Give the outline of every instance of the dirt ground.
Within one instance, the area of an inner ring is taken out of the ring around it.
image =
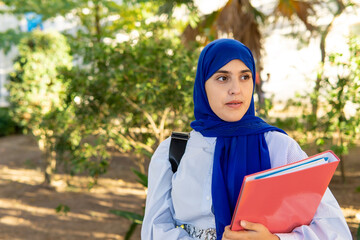
[[[87,186],[89,179],[85,177],[77,177],[72,179],[70,188],[65,182],[66,176],[58,174],[54,176],[53,188],[42,187],[43,175],[38,166],[41,166],[42,154],[39,150],[36,143],[30,136],[10,136],[0,139],[0,239],[13,240],[77,240],[84,239],[91,240],[100,239],[113,240],[123,239],[127,230],[130,225],[129,221],[108,212],[112,209],[119,209],[134,212],[141,213],[145,197],[145,192],[142,186],[136,182],[136,178],[130,170],[133,166],[131,161],[125,156],[114,154],[108,173],[99,179],[97,186],[88,191]],[[55,212],[55,208],[61,204],[68,206],[70,210],[67,214]],[[140,239],[139,226],[132,239]]]
[[[55,175],[52,189],[42,186],[43,175],[40,170],[42,155],[33,139],[28,136],[18,135],[0,138],[0,239],[13,240],[22,240],[26,239],[37,240],[70,240],[123,239],[130,224],[128,220],[121,218],[109,213],[109,209],[118,209],[141,213],[145,197],[145,191],[140,184],[136,182],[136,178],[130,170],[133,165],[127,156],[114,154],[108,173],[101,178],[98,185],[89,191],[85,188],[89,180],[85,177],[77,177],[70,180],[73,185],[69,186],[65,183],[66,176],[59,174]],[[340,173],[338,170],[330,183],[330,188],[341,206],[344,214],[355,239],[355,234],[360,222],[360,190],[356,191],[360,186],[360,149],[354,149],[344,161],[347,172],[347,180],[346,184],[341,183]],[[61,204],[68,206],[71,210],[67,213],[57,213],[54,209]],[[140,230],[138,226],[132,239],[140,239]]]

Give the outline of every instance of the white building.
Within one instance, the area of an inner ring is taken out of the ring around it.
[[[4,86],[7,80],[7,76],[12,69],[12,66],[14,57],[16,57],[17,53],[16,49],[14,47],[5,55],[4,51],[0,50],[0,107],[3,107],[8,105],[6,98],[8,96],[8,92],[6,90]],[[7,14],[0,14],[0,32],[3,32],[9,29],[13,28],[17,28],[21,27],[24,31],[26,27],[26,21],[19,21],[15,16]]]

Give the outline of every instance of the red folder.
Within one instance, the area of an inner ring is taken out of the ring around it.
[[[327,151],[297,162],[245,176],[239,195],[231,223],[231,230],[235,231],[244,229],[240,225],[241,220],[264,224],[272,233],[286,233],[290,232],[296,227],[302,225],[308,225],[313,218],[321,200],[333,175],[340,160],[332,151]],[[303,165],[307,162],[311,162],[316,161],[321,158],[326,159],[324,163],[319,165],[309,165],[307,168],[295,171],[293,168],[297,165]],[[282,172],[282,175],[274,176],[268,176],[269,174],[283,171],[285,169],[289,169],[286,173]]]

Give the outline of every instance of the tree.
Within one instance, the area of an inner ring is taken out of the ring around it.
[[[343,54],[336,53],[329,55],[329,61],[331,65],[327,67],[327,72],[336,72],[336,74],[324,74],[324,91],[320,96],[326,99],[328,105],[324,106],[326,114],[322,119],[320,126],[323,131],[323,136],[317,139],[318,145],[330,144],[331,148],[342,159],[340,166],[342,181],[345,182],[345,169],[344,167],[345,157],[348,153],[349,149],[359,137],[360,129],[360,111],[358,107],[360,103],[360,45],[360,37],[352,37],[349,42],[349,57],[347,58],[343,56]],[[335,69],[337,71],[330,71],[331,68]],[[350,108],[346,108],[346,106],[350,106]]]
[[[45,172],[45,183],[49,184],[51,179],[51,175],[56,166],[55,145],[55,135],[58,129],[58,123],[57,112],[64,110],[63,99],[64,101],[66,86],[59,77],[58,74],[60,68],[72,69],[72,59],[69,53],[70,49],[64,36],[56,32],[45,32],[35,31],[22,39],[18,47],[19,52],[19,56],[14,64],[14,72],[10,74],[10,82],[8,85],[10,95],[9,99],[12,118],[21,126],[28,129],[36,138],[40,148],[45,153],[45,162],[44,166]]]
[[[324,81],[323,75],[326,56],[326,41],[327,37],[333,26],[334,21],[344,12],[346,8],[353,5],[350,1],[346,4],[341,0],[335,0],[334,2],[333,0],[335,7],[335,11],[333,11],[329,7],[332,17],[331,21],[326,25],[324,27],[318,26],[317,29],[318,34],[319,32],[320,38],[320,48],[321,54],[320,65],[320,69],[315,82],[314,92],[311,96],[312,104],[312,112],[314,115],[314,119],[318,118],[317,117],[318,105],[319,90],[320,92],[322,82]]]
[[[84,49],[89,55],[85,62],[86,67],[78,66],[68,73],[67,78],[72,79],[69,91],[69,99],[79,98],[76,114],[79,122],[88,128],[96,129],[98,133],[103,135],[108,141],[108,145],[120,151],[133,151],[139,160],[138,165],[143,173],[144,159],[152,155],[154,148],[170,134],[169,129],[184,130],[191,120],[192,88],[195,72],[196,60],[198,56],[197,52],[187,50],[181,45],[180,40],[175,37],[165,38],[161,32],[159,25],[155,24],[152,28],[152,36],[146,36],[147,31],[141,33],[135,44],[131,41],[125,42],[112,46],[101,43]]]
[[[116,149],[123,152],[134,152],[139,160],[138,164],[142,172],[145,171],[143,162],[146,156],[151,155],[156,145],[169,134],[168,128],[182,130],[187,126],[192,114],[190,110],[191,101],[192,81],[195,75],[195,62],[198,55],[197,51],[184,49],[176,32],[172,28],[173,24],[162,20],[156,16],[157,5],[153,3],[139,3],[125,0],[121,5],[111,1],[84,1],[70,2],[67,11],[59,11],[60,15],[71,11],[79,23],[79,27],[70,33],[63,33],[71,47],[71,53],[76,65],[71,70],[63,68],[58,74],[65,87],[62,106],[48,114],[48,121],[44,121],[42,127],[46,129],[53,125],[61,126],[55,132],[52,148],[56,151],[57,160],[65,165],[70,174],[86,171],[96,179],[101,173],[105,172],[109,157],[108,149]],[[46,8],[36,8],[38,1],[6,1],[16,15],[29,11],[35,11],[49,18],[56,16],[56,11],[47,12]],[[12,34],[19,34],[20,39],[25,35],[13,29]],[[61,7],[56,2],[49,2],[53,8]],[[55,124],[53,118],[65,120]],[[119,35],[126,39],[119,42]],[[16,38],[6,38],[11,40]]]

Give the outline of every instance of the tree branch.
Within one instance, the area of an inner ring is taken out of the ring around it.
[[[147,151],[152,154],[154,151],[151,147],[141,142],[137,141],[133,139],[129,136],[125,136],[121,134],[120,136],[122,137],[129,142],[132,146],[137,147],[139,146]]]
[[[165,137],[163,136],[165,135],[164,132],[165,123],[167,118],[168,113],[169,115],[170,109],[168,106],[164,111],[164,113],[163,113],[159,128],[160,135],[159,142],[162,142],[163,141]]]
[[[156,124],[150,114],[146,111],[141,108],[135,103],[132,101],[127,97],[123,94],[122,96],[131,106],[140,111],[144,113],[145,117],[147,118],[152,127],[155,134],[158,140],[160,137],[160,132],[156,125]]]

